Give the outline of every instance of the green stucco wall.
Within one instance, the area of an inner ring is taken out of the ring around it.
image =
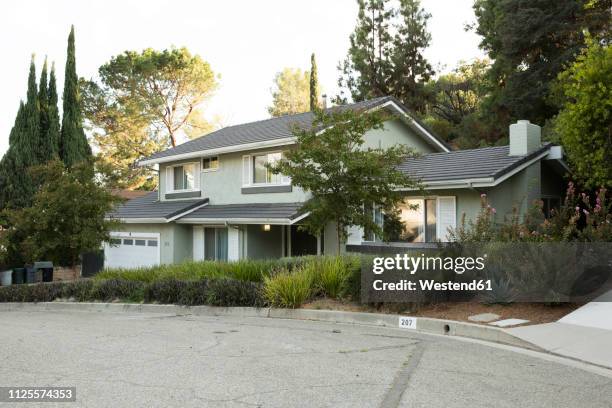
[[[364,146],[372,148],[389,148],[398,144],[403,144],[415,150],[414,151],[422,154],[436,151],[432,146],[400,120],[396,119],[385,122],[384,128],[367,132],[364,138]]]

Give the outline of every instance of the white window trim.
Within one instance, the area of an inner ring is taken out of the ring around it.
[[[210,172],[214,172],[218,170],[220,166],[220,157],[217,155],[211,155],[213,156],[208,156],[202,157],[201,162],[201,172],[206,173]],[[205,169],[204,166],[204,159],[213,159],[211,158],[216,158],[217,160],[217,166],[218,167]]]
[[[170,194],[175,193],[191,192],[195,192],[200,191],[200,172],[201,162],[185,162],[172,165],[166,166],[166,181],[167,185],[166,189],[166,193]],[[185,166],[186,165],[194,165],[194,188],[189,189],[174,190],[174,168],[179,167]]]
[[[287,176],[280,174],[280,183],[254,183],[254,174],[253,169],[255,156],[260,156],[278,153],[282,156],[284,152],[283,150],[274,150],[272,151],[266,151],[254,153],[242,156],[243,162],[243,167],[244,165],[244,159],[248,160],[248,166],[247,176],[248,178],[245,183],[244,176],[245,176],[244,166],[242,172],[243,172],[243,180],[242,187],[263,187],[286,186],[291,185],[291,180]]]
[[[425,200],[436,200],[436,236],[434,241],[426,241],[427,238],[425,230],[426,226],[426,210],[427,209],[423,208],[423,213],[421,221],[423,226],[424,232],[424,239],[426,240],[421,243],[435,242],[442,239],[442,238],[446,238],[447,231],[440,231],[441,226],[440,221],[440,198],[451,198],[455,201],[455,205],[454,224],[456,229],[456,196],[409,196],[404,198],[407,200],[423,200],[423,207],[425,207]],[[365,241],[362,242],[376,242],[374,241]]]

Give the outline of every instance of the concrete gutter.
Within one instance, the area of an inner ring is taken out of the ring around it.
[[[58,302],[41,302],[39,303],[0,303],[0,312],[17,311],[29,311],[36,312],[43,311],[58,312],[63,311],[76,312],[107,312],[156,313],[182,315],[215,316],[225,316],[249,318],[270,318],[321,321],[337,323],[399,328],[399,315],[325,310],[299,309],[286,309],[243,307],[183,306],[173,305],[114,303]],[[502,344],[538,351],[545,350],[531,343],[513,335],[503,329],[470,323],[422,317],[418,317],[415,332],[431,334],[464,337]],[[402,330],[412,331],[410,328]]]

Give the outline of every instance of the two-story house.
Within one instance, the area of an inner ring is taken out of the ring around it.
[[[105,267],[136,267],[193,260],[217,260],[230,261],[248,258],[273,258],[307,254],[334,253],[337,247],[335,229],[331,224],[321,236],[312,236],[299,230],[298,225],[309,216],[299,210],[310,194],[291,184],[290,178],[271,173],[265,165],[279,159],[297,141],[292,133],[293,125],[310,126],[313,113],[303,113],[227,127],[151,156],[140,162],[141,166],[152,166],[159,171],[159,191],[127,201],[111,215],[123,221],[122,230],[113,232],[111,242],[105,244]],[[422,155],[418,158],[408,159],[400,168],[423,183],[426,191],[407,191],[402,215],[405,231],[398,240],[407,243],[420,243],[447,239],[448,229],[455,228],[463,213],[472,218],[479,212],[481,194],[486,192],[499,217],[511,212],[514,205],[524,211],[535,198],[545,199],[545,206],[559,205],[563,190],[562,175],[568,170],[562,160],[561,147],[541,144],[539,127],[524,120],[510,126],[510,146],[454,151],[422,124],[393,97],[381,97],[340,108],[358,110],[385,109],[394,114],[381,130],[371,130],[365,134],[365,146],[385,148],[397,144],[407,145]],[[349,229],[348,245],[352,247],[376,243],[380,239],[354,227]],[[373,209],[376,222],[382,222],[383,214]],[[417,203],[417,210],[409,208]]]

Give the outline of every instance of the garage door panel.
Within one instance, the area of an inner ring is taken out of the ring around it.
[[[111,244],[105,244],[105,268],[133,268],[148,267],[160,264],[159,241],[159,237],[151,236],[119,236],[111,234]]]

